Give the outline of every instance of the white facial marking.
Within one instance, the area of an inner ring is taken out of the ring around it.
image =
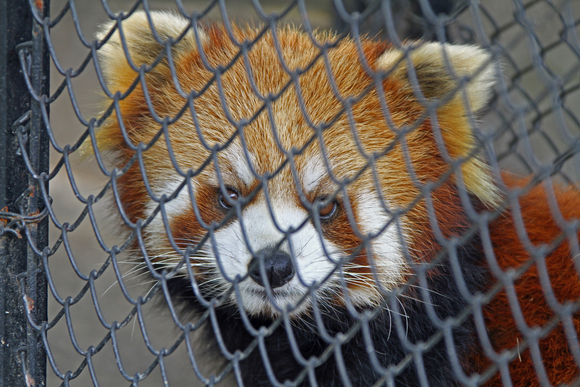
[[[358,193],[353,200],[356,204],[357,219],[360,230],[366,235],[370,234],[374,235],[381,231],[383,231],[371,240],[371,251],[374,262],[374,269],[384,290],[388,290],[400,282],[403,277],[407,272],[408,265],[402,252],[402,245],[398,228],[404,228],[400,220],[391,220],[391,216],[384,210],[376,191],[363,191]],[[365,294],[365,288],[361,288],[362,296],[368,300],[369,296],[368,290]],[[394,208],[386,201],[385,206],[388,210]],[[391,221],[387,228],[384,227]],[[352,297],[357,297],[353,293]]]
[[[236,142],[232,142],[228,147],[220,152],[220,165],[222,174],[232,173],[236,176],[228,176],[230,180],[240,180],[247,186],[252,185],[256,178],[248,162],[248,160],[240,145]],[[250,158],[250,162],[255,165],[255,161],[253,156],[248,150],[248,154]],[[222,166],[231,166],[232,170],[225,168]]]
[[[328,177],[328,171],[325,163],[323,159],[318,152],[313,155],[313,156],[308,159],[308,161],[300,174],[304,190],[308,193],[313,192],[319,185],[326,175]]]
[[[163,257],[165,266],[170,269],[183,258],[175,251],[169,251],[159,250],[159,246],[166,246],[167,234],[168,231],[164,223],[161,210],[153,219],[149,225],[144,228],[143,232],[146,237],[145,242],[148,251],[159,258]],[[192,202],[189,195],[187,183],[179,192],[175,198],[166,201],[163,206],[166,213],[169,224],[176,217],[192,207]],[[165,195],[169,197],[174,194],[183,182],[185,178],[176,173],[172,173],[161,180],[155,180],[156,184],[151,186],[153,193],[158,197]],[[150,217],[159,205],[159,202],[150,199],[145,206],[145,213],[146,217]],[[194,184],[194,179],[191,183]]]
[[[291,228],[297,229],[280,247],[279,250],[293,256],[296,272],[291,281],[275,291],[275,301],[280,309],[289,305],[296,308],[298,302],[308,291],[308,286],[316,283],[320,283],[333,273],[336,265],[332,261],[338,258],[339,250],[334,244],[323,240],[308,218],[308,213],[303,209],[283,200],[272,200],[274,215],[274,221],[263,198],[262,198],[243,210],[242,222],[237,221],[217,231],[216,236],[219,255],[225,272],[224,277],[231,282],[238,275],[243,276],[247,274],[249,262],[253,258],[247,246],[255,253],[263,249],[275,247],[284,239],[284,232]],[[250,277],[239,284],[244,307],[248,313],[255,314],[264,313],[277,314],[276,308],[266,297],[263,287],[254,282]],[[247,244],[241,228],[243,223]],[[300,305],[300,311],[307,305]]]
[[[184,208],[191,208],[192,202],[189,196],[187,184],[185,184],[176,197],[170,200],[165,201],[164,208],[167,214],[170,219],[184,212]],[[157,181],[157,184],[151,187],[154,194],[158,197],[164,195],[168,197],[174,194],[183,182],[186,179],[176,173],[165,177],[162,181]],[[146,206],[146,210],[147,216],[151,215],[160,203],[150,199]]]

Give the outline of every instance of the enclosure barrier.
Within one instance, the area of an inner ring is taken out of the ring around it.
[[[45,99],[49,94],[49,57],[41,25],[34,21],[29,2],[15,1],[1,1],[0,6],[0,239],[0,386],[45,386],[46,370],[46,353],[41,336],[47,321],[47,284],[45,271],[42,262],[49,255],[47,210],[42,192],[48,188],[49,172],[48,154],[49,142],[45,124],[48,119],[49,104]],[[48,14],[48,6],[40,2],[34,12],[39,19]]]
[[[166,216],[165,201],[172,201],[179,193],[174,186],[165,196],[156,199],[158,205],[152,215],[134,222],[125,215],[123,221],[133,230],[120,238],[108,220],[107,203],[120,203],[117,182],[135,164],[142,163],[143,153],[168,131],[168,121],[176,118],[158,118],[159,132],[152,144],[131,144],[135,156],[122,168],[112,168],[106,155],[87,150],[101,127],[116,117],[123,96],[109,94],[111,104],[89,112],[95,88],[105,95],[108,83],[96,62],[110,35],[96,41],[95,32],[104,21],[124,21],[138,10],[170,9],[195,24],[237,18],[256,21],[263,34],[285,22],[294,21],[311,36],[316,25],[337,30],[340,41],[366,33],[399,44],[407,38],[456,43],[476,43],[491,53],[502,69],[491,105],[482,118],[476,148],[489,162],[493,175],[498,179],[500,168],[531,176],[526,189],[542,184],[551,188],[552,180],[576,186],[580,180],[580,6],[574,1],[531,0],[495,1],[456,0],[440,1],[345,1],[311,2],[300,0],[284,3],[253,0],[242,6],[224,1],[106,1],[54,0],[51,13],[48,0],[0,0],[0,387],[61,385],[81,386],[218,385],[241,383],[240,366],[244,359],[263,352],[264,339],[291,323],[286,311],[270,325],[257,330],[244,320],[256,338],[240,351],[228,352],[220,334],[215,337],[225,362],[203,365],[206,355],[195,348],[207,346],[196,334],[202,325],[216,326],[215,315],[224,302],[218,297],[201,301],[206,311],[197,317],[182,316],[169,296],[168,280],[176,273],[167,267],[160,271],[148,258],[139,266],[124,261],[128,251],[148,251],[142,237],[155,216]],[[553,244],[538,247],[523,239],[522,244],[536,257],[503,277],[485,293],[465,291],[466,307],[460,313],[441,321],[429,307],[425,308],[440,329],[424,343],[405,343],[408,354],[397,364],[372,364],[381,376],[375,385],[394,385],[396,376],[415,366],[422,386],[429,379],[420,363],[421,354],[443,342],[452,353],[451,331],[469,319],[480,320],[481,307],[565,240],[576,239],[579,221],[565,223]],[[451,366],[462,385],[483,385],[499,372],[505,385],[510,385],[508,366],[530,348],[539,386],[551,385],[534,350],[540,339],[563,326],[576,367],[580,367],[580,347],[571,321],[580,309],[580,298],[558,306],[546,325],[527,329],[518,347],[500,353],[480,375],[466,375],[458,364]],[[297,359],[304,369],[294,380],[278,380],[264,357],[268,379],[273,385],[292,386],[313,383],[314,368],[334,358],[344,386],[349,384],[339,346],[365,333],[378,311],[370,310],[352,317],[356,322],[345,333],[326,339],[330,349],[314,359]],[[462,236],[444,241],[433,265],[456,259],[457,249],[474,238],[508,206],[514,206],[518,194],[514,194],[496,210],[478,216]],[[420,286],[426,269],[384,299],[380,307],[398,310],[397,297],[413,286]],[[185,171],[180,189],[189,189],[194,171]],[[401,317],[394,317],[394,336],[406,330]],[[193,245],[179,252],[185,261],[197,249]],[[482,340],[483,354],[496,354],[488,341]],[[578,272],[578,241],[570,247]],[[239,292],[239,281],[234,280],[228,294]],[[519,303],[511,292],[505,297],[511,306]],[[556,298],[548,285],[544,289],[547,300]],[[157,315],[154,299],[167,306]],[[203,243],[214,244],[212,227]],[[149,285],[134,289],[134,277]],[[557,202],[551,197],[554,218],[558,218]],[[296,344],[291,342],[289,350],[298,358]],[[93,76],[92,83],[82,80],[89,71]],[[515,316],[518,326],[526,326],[520,315]],[[580,386],[580,376],[568,385]],[[196,99],[185,92],[185,99]],[[49,148],[53,156],[49,167]],[[150,197],[156,194],[147,186]]]

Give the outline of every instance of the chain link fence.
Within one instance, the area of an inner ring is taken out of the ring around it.
[[[226,385],[413,386],[580,385],[580,269],[578,237],[580,162],[580,2],[563,0],[271,1],[20,1],[0,0],[0,306],[0,386],[177,386]],[[429,42],[480,46],[456,51]],[[436,61],[439,73],[424,73]],[[382,137],[369,129],[383,125]],[[446,105],[454,118],[445,122]]]

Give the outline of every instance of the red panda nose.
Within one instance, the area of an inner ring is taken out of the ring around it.
[[[269,248],[256,253],[258,257],[253,257],[248,266],[249,270],[249,274],[254,281],[264,287],[264,282],[260,270],[260,259],[264,259],[264,266],[268,282],[272,288],[278,288],[289,282],[294,277],[294,270],[291,258],[289,255],[283,252],[277,251],[273,253]]]

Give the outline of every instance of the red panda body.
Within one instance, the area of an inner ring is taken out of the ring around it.
[[[580,283],[572,252],[578,251],[576,219],[580,219],[580,194],[574,190],[556,190],[563,219],[557,221],[542,188],[532,188],[494,220],[485,220],[507,197],[497,188],[485,163],[473,155],[477,145],[469,119],[489,101],[494,74],[489,55],[477,47],[419,43],[398,48],[366,38],[338,40],[333,34],[310,35],[290,27],[260,34],[260,29],[233,27],[191,28],[185,18],[163,13],[152,13],[154,35],[144,13],[137,13],[122,23],[122,31],[109,35],[113,23],[99,37],[108,39],[100,50],[102,68],[115,102],[116,118],[110,118],[97,134],[97,148],[110,154],[120,172],[113,185],[123,218],[139,235],[135,259],[148,260],[158,272],[164,271],[167,290],[186,312],[203,312],[211,303],[219,332],[209,328],[208,341],[220,336],[228,352],[244,351],[235,380],[251,387],[298,379],[304,385],[335,386],[371,386],[379,381],[398,386],[510,385],[538,385],[542,377],[553,384],[574,382],[578,377],[578,351]],[[535,247],[558,242],[551,250],[536,255],[534,264],[488,301],[478,295],[493,289],[499,278],[527,263]],[[546,326],[556,314],[559,307],[562,322],[536,345],[517,319],[519,312],[529,328]],[[554,294],[545,293],[544,265]],[[462,312],[479,301],[483,306],[469,315]],[[249,354],[258,332],[265,336]],[[521,218],[528,236],[518,233]],[[497,367],[497,373],[483,374],[489,366]],[[280,325],[272,325],[280,315],[286,316]]]
[[[580,299],[580,284],[578,278],[578,261],[574,254],[578,242],[575,222],[580,219],[579,194],[575,189],[565,189],[554,187],[555,193],[547,194],[544,187],[550,192],[551,188],[539,185],[518,199],[518,215],[510,211],[490,224],[490,235],[498,265],[504,271],[520,268],[530,263],[530,256],[523,244],[522,240],[528,239],[533,248],[547,248],[547,255],[541,254],[534,264],[513,280],[513,291],[519,303],[512,308],[505,290],[499,293],[484,309],[489,335],[496,351],[506,348],[517,350],[523,338],[512,310],[518,310],[529,329],[544,327],[557,317],[555,309],[564,309]],[[540,385],[538,372],[543,373],[552,385],[577,382],[580,374],[578,363],[574,359],[574,351],[578,352],[578,338],[573,336],[580,332],[580,320],[577,309],[572,311],[571,317],[562,318],[571,330],[566,333],[563,323],[558,323],[556,328],[540,339],[535,350],[541,354],[541,361],[533,362],[530,350],[518,351],[517,356],[510,364],[509,369],[513,385],[531,386]],[[521,220],[525,227],[526,235],[521,237],[514,223],[514,217]],[[550,207],[550,197],[557,197],[557,209]],[[495,385],[501,385],[499,375],[494,378]],[[546,274],[547,283],[542,283],[542,274]]]

